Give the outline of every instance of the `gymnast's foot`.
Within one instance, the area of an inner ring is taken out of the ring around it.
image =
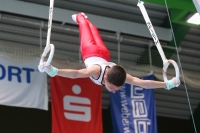
[[[72,16],[72,20],[77,23],[76,18],[77,14],[73,14]],[[83,12],[79,13],[81,14],[85,17],[83,18],[88,18]]]
[[[81,12],[81,13],[84,17],[85,18],[89,18],[84,14],[86,13]]]
[[[72,16],[72,20],[76,23],[77,23],[76,18],[77,14],[73,14]]]

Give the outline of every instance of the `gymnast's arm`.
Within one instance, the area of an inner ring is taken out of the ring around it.
[[[136,77],[130,76],[132,75],[127,74],[126,77],[125,83],[126,81],[126,83],[142,87],[143,88],[149,89],[160,88],[165,88],[166,87],[166,83],[164,82],[155,81],[151,80],[143,80]]]
[[[58,69],[58,73],[55,75],[59,76],[71,78],[73,79],[78,78],[83,78],[92,76],[96,74],[97,72],[98,74],[98,70],[96,66],[91,66],[93,67],[78,70],[72,69]]]

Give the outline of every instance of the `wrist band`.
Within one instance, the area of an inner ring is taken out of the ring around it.
[[[58,69],[54,67],[52,67],[52,71],[49,73],[47,74],[52,77],[53,77],[58,73]]]
[[[166,83],[166,89],[169,90],[173,88],[174,86],[173,82],[170,80],[169,79]]]

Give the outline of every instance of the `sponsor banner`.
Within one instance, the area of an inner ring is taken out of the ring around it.
[[[111,106],[111,111],[113,127],[113,133],[157,133],[156,111],[155,105],[154,90],[155,89],[147,89],[132,85],[128,84],[124,84],[124,86],[118,91],[114,94],[110,92]],[[143,78],[145,80],[153,80],[153,75],[150,75]]]
[[[57,76],[55,77],[50,79],[51,88],[52,102],[52,133],[102,133],[102,93],[101,86],[99,86],[95,84],[88,78],[71,79]]]
[[[20,107],[35,108],[46,110],[48,109],[48,100],[47,85],[47,81],[46,74],[44,73],[40,73],[37,68],[39,61],[39,59],[35,59],[28,61],[24,62],[20,61],[17,61],[9,59],[2,55],[0,55],[0,85],[1,83],[0,92],[0,104],[3,105],[16,106]]]

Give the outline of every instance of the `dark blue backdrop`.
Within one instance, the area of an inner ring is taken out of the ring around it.
[[[124,84],[124,86],[118,91],[114,94],[110,92],[111,107],[111,111],[113,128],[113,132],[116,133],[157,133],[156,111],[155,104],[154,89],[146,89],[128,84]],[[145,80],[153,80],[154,76],[152,75],[150,75],[142,78]]]

